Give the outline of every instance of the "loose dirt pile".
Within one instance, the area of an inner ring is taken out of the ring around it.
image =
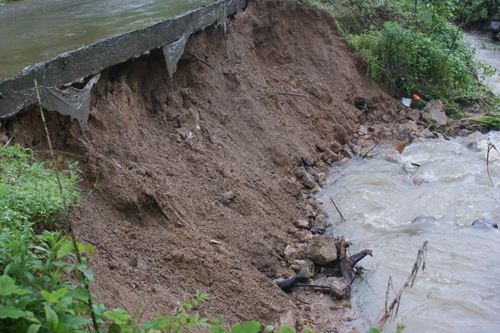
[[[369,136],[396,136],[401,129],[398,121],[406,122],[405,109],[381,89],[365,84],[355,56],[348,52],[345,41],[337,35],[334,20],[328,15],[293,2],[259,1],[249,3],[246,11],[228,20],[227,58],[222,28],[211,27],[190,37],[185,50],[212,64],[214,70],[185,53],[178,64],[173,83],[174,96],[161,50],[103,71],[101,79],[92,91],[91,112],[86,135],[81,134],[77,123],[55,113],[48,113],[49,127],[57,150],[73,153],[72,158],[79,160],[84,179],[82,190],[94,190],[81,207],[75,209],[73,218],[79,227],[85,222],[81,238],[98,245],[90,264],[96,278],[90,288],[108,308],[118,307],[133,311],[152,300],[145,317],[152,319],[158,311],[166,314],[199,291],[210,294],[208,302],[198,308],[201,316],[212,318],[224,316],[227,324],[255,319],[268,324],[303,325],[323,331],[347,331],[349,325],[344,325],[345,306],[330,304],[326,307],[304,304],[280,290],[262,271],[279,273],[286,277],[294,275],[291,257],[285,258],[285,248],[291,244],[304,257],[312,238],[311,231],[294,227],[293,221],[306,220],[314,227],[325,225],[325,217],[318,209],[320,205],[310,193],[320,189],[303,170],[301,156],[321,183],[331,163],[347,158],[360,147],[374,145]],[[5,123],[8,138],[16,131],[13,142],[36,149],[47,149],[38,112],[29,111]],[[365,125],[369,132],[357,134],[360,123]],[[363,112],[354,105],[369,105]],[[307,96],[284,95],[279,92],[301,94]]]

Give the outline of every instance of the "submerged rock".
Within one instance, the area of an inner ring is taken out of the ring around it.
[[[461,144],[466,146],[468,149],[478,148],[478,143],[482,141],[487,140],[487,136],[483,134],[478,131],[474,132],[475,133],[470,134],[461,141]]]
[[[472,227],[479,228],[494,228],[498,229],[498,223],[496,223],[490,219],[482,218],[474,221],[473,220]]]

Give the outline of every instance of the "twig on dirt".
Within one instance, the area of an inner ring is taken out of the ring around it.
[[[310,303],[305,301],[294,295],[290,295],[292,296],[300,302],[304,304],[310,305]]]
[[[154,201],[160,210],[161,212],[167,220],[168,221],[170,221],[169,217],[167,215],[159,203],[156,198],[152,193],[151,195],[148,195],[153,198]]]
[[[278,210],[280,214],[284,214],[283,213],[270,197],[271,196],[266,195],[268,194],[262,193],[265,198],[273,205],[274,205],[277,210]]]
[[[105,248],[99,244],[95,243],[92,242],[86,239],[83,238],[81,239],[88,243],[101,249],[107,253],[112,257],[110,258],[116,259],[112,254],[111,252],[110,252]]]
[[[277,94],[283,95],[287,95],[300,97],[307,98],[307,95],[294,93],[281,92],[277,92]]]
[[[398,312],[401,298],[403,292],[408,286],[413,287],[418,271],[422,266],[422,270],[425,270],[425,263],[426,251],[428,243],[429,242],[425,241],[422,247],[419,251],[411,273],[403,286],[400,290],[395,298],[387,309],[387,302],[389,290],[392,280],[390,276],[387,290],[386,297],[385,312],[383,315],[379,325],[379,331],[382,331],[386,321],[392,315],[393,319],[397,317]],[[394,308],[397,304],[397,306],[394,312]]]
[[[333,199],[330,197],[331,201],[339,214],[343,220],[346,220],[341,213],[335,203]]]
[[[5,145],[4,148],[6,148],[9,144],[13,138],[15,134],[17,131],[17,129],[15,129],[14,132],[11,137]]]
[[[45,131],[50,151],[54,165],[54,168],[59,187],[65,210],[66,216],[68,220],[68,225],[76,255],[78,264],[81,265],[82,263],[80,252],[78,249],[77,243],[72,222],[69,215],[69,211],[64,192],[57,167],[56,159],[53,150],[48,129],[44,115],[43,110],[42,104],[40,96],[36,79],[34,79],[34,83],[42,120],[44,124]],[[88,283],[84,285],[89,293],[88,303],[91,314],[93,323],[95,330],[99,330],[95,315],[93,308],[93,304],[91,296]]]
[[[186,53],[190,55],[200,62],[215,70],[215,68],[211,65],[205,61],[201,59],[194,54],[186,51]]]
[[[102,179],[102,180],[106,180],[105,179],[104,175],[99,165],[99,162],[100,158],[97,158],[96,161],[96,166],[98,170],[98,172],[100,175]]]

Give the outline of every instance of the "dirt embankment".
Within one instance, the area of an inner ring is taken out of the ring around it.
[[[132,311],[154,299],[145,316],[152,319],[157,311],[168,313],[181,302],[189,299],[199,290],[210,295],[209,302],[198,308],[201,316],[213,318],[224,316],[228,325],[252,319],[271,324],[303,325],[306,317],[309,328],[341,332],[349,329],[342,322],[345,309],[330,307],[320,319],[313,306],[304,304],[280,290],[262,271],[276,272],[286,277],[295,274],[283,254],[287,245],[307,250],[311,232],[297,229],[292,222],[298,219],[307,219],[315,226],[325,224],[324,216],[318,215],[310,186],[296,178],[301,176],[301,157],[309,160],[320,177],[340,158],[343,144],[368,146],[370,133],[361,137],[356,133],[361,122],[379,137],[398,134],[398,120],[406,119],[397,102],[380,89],[366,84],[353,55],[348,52],[345,41],[337,35],[333,18],[294,2],[260,0],[249,4],[247,10],[228,21],[227,60],[222,28],[211,27],[190,37],[186,50],[209,62],[214,70],[185,53],[177,65],[172,95],[164,58],[160,50],[106,70],[92,92],[91,110],[86,139],[81,135],[77,123],[55,113],[48,113],[49,127],[57,150],[77,154],[84,180],[81,189],[92,190],[98,176],[98,188],[73,215],[79,227],[87,220],[81,237],[107,249],[110,254],[98,247],[90,265],[97,280],[90,286],[100,302],[111,308],[118,307]],[[46,149],[39,113],[28,111],[1,126],[9,137],[16,131],[13,142],[37,149]],[[354,105],[363,101],[375,108],[360,112]],[[304,94],[307,98],[277,92]]]

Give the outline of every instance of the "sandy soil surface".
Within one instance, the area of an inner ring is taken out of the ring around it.
[[[91,194],[71,216],[79,228],[85,223],[80,237],[97,245],[96,253],[89,262],[96,278],[90,288],[107,307],[133,311],[152,300],[144,318],[153,319],[158,311],[166,314],[199,291],[210,294],[209,301],[197,308],[201,316],[212,318],[224,316],[228,327],[234,323],[255,319],[267,324],[283,324],[300,329],[304,326],[324,332],[346,332],[352,329],[350,319],[356,317],[344,302],[316,292],[303,292],[299,298],[312,304],[306,304],[284,292],[268,277],[276,273],[286,278],[295,275],[293,259],[307,259],[313,237],[308,229],[297,229],[293,221],[306,220],[314,227],[327,225],[327,217],[318,209],[320,204],[312,195],[321,189],[303,172],[306,168],[320,183],[332,163],[344,161],[362,147],[373,146],[371,136],[394,137],[406,129],[415,132],[426,125],[407,119],[411,112],[381,89],[366,83],[355,56],[348,51],[345,41],[337,35],[334,20],[326,14],[294,2],[258,0],[250,3],[246,11],[228,20],[227,55],[221,26],[192,34],[185,49],[212,64],[213,70],[186,53],[179,62],[173,80],[173,97],[163,54],[160,50],[105,70],[92,92],[91,112],[86,134],[82,136],[77,123],[55,113],[48,113],[48,123],[56,150],[77,155],[62,155],[78,160],[84,181],[80,184],[83,196],[93,189]],[[38,112],[29,110],[1,126],[8,138],[16,131],[13,142],[36,149],[47,149]],[[288,244],[298,250],[294,254],[284,253]],[[354,106],[362,102],[370,108],[361,110]],[[322,272],[321,266],[316,264],[316,272]],[[368,132],[358,129],[362,123]],[[304,97],[279,93],[300,94]]]

